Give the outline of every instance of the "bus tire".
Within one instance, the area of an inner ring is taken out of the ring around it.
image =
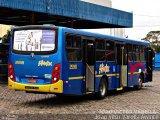
[[[98,95],[97,93],[97,98],[100,99],[104,99],[106,97],[107,93],[107,83],[105,78],[102,78],[100,81]]]
[[[137,90],[140,90],[142,87],[143,81],[142,76],[140,76],[138,81],[138,85],[136,85],[133,87]]]

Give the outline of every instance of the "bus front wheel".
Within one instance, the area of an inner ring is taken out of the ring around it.
[[[97,95],[98,99],[104,99],[107,93],[107,83],[105,78],[102,78],[100,81],[99,87],[99,91]]]

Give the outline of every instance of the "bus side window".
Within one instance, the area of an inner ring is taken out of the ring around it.
[[[123,65],[127,65],[128,63],[128,53],[127,46],[125,44],[124,48],[123,61]]]
[[[127,44],[128,54],[128,62],[133,61],[133,49],[132,44]]]
[[[136,45],[136,50],[135,51],[136,57],[136,61],[140,61],[140,46],[138,45]]]
[[[115,61],[115,49],[114,42],[112,41],[106,41],[106,61]]]
[[[103,39],[97,39],[96,42],[96,61],[105,61],[105,57],[106,59],[105,54],[105,40]]]
[[[140,61],[145,61],[145,46],[140,46]]]
[[[81,61],[82,60],[81,49],[81,37],[73,35],[66,35],[66,53],[68,61]]]
[[[122,57],[121,49],[121,45],[117,44],[116,45],[116,60],[117,64],[121,65],[122,63],[122,62],[121,55]]]
[[[132,49],[133,48],[132,54],[133,60],[134,61],[138,60],[137,59],[136,54],[136,45],[133,45]]]

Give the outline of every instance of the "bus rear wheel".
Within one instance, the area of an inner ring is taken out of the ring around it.
[[[99,91],[97,95],[97,98],[100,99],[104,99],[107,94],[107,83],[105,78],[102,78],[100,81],[99,87]]]

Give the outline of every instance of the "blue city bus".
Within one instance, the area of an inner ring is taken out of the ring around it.
[[[31,93],[51,93],[59,95],[78,95],[95,94],[96,97],[101,99],[105,97],[109,90],[123,90],[124,87],[134,87],[138,89],[142,88],[142,83],[152,81],[152,66],[153,50],[152,50],[149,42],[132,40],[130,39],[116,37],[94,33],[86,32],[86,31],[62,27],[41,25],[33,25],[29,26],[25,26],[13,28],[11,32],[12,33],[10,42],[9,61],[8,66],[9,70],[8,77],[8,88],[12,90],[20,90],[25,91]]]

